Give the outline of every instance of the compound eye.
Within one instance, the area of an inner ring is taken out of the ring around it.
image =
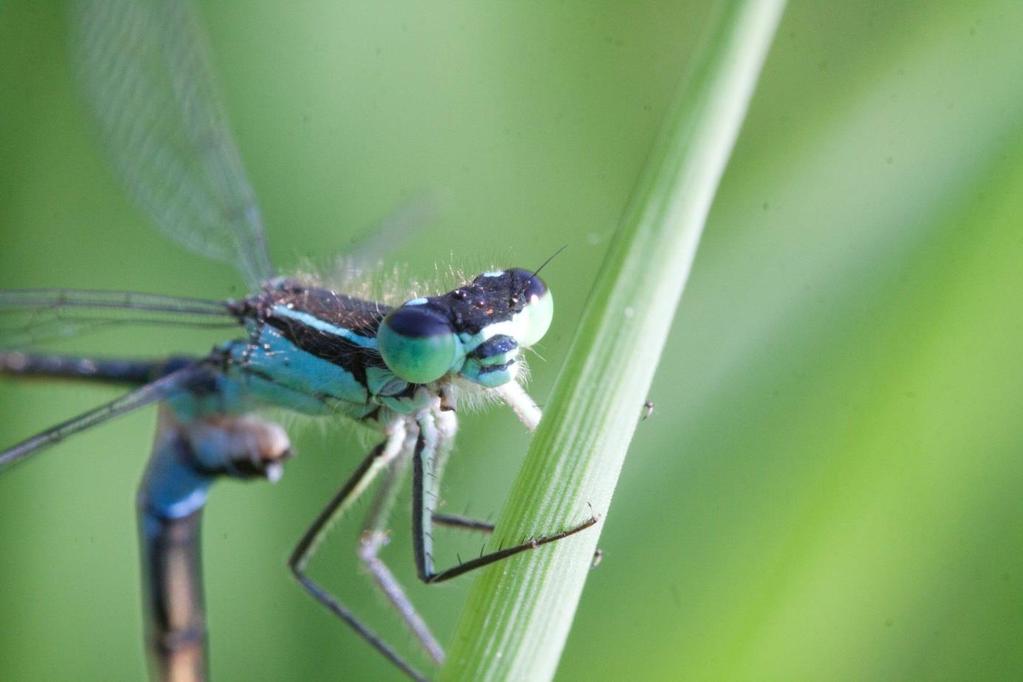
[[[515,290],[519,292],[524,302],[522,310],[519,314],[519,328],[517,332],[516,339],[521,346],[528,347],[538,342],[549,329],[553,316],[553,296],[544,282],[537,276],[525,270],[517,269],[511,271]]]
[[[514,268],[507,271],[511,278],[512,283],[511,287],[513,291],[523,296],[527,302],[534,298],[541,298],[548,292],[548,288],[541,278],[529,271],[519,268]]]
[[[407,304],[393,311],[382,321],[377,334],[378,349],[385,363],[395,375],[408,382],[420,384],[436,381],[449,372],[455,364],[461,352],[461,345],[446,317],[428,306]]]

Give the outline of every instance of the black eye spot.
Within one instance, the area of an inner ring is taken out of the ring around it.
[[[403,306],[394,311],[386,318],[385,323],[394,331],[406,337],[419,338],[448,334],[452,333],[451,325],[448,319],[438,311],[425,305],[415,305],[411,306]]]

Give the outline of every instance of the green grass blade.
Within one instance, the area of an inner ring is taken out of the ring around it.
[[[704,223],[785,3],[781,0],[721,1],[708,37],[679,93],[603,265],[546,412],[499,521],[497,541],[507,545],[581,522],[593,511],[604,518],[694,257]],[[543,680],[552,678],[569,631],[599,535],[599,526],[564,542],[499,563],[484,571],[474,583],[441,678],[448,680]]]

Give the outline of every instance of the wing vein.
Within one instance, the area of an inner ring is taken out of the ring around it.
[[[95,116],[111,161],[130,197],[149,214],[160,231],[192,251],[236,266],[253,288],[273,275],[259,208],[233,139],[215,86],[203,37],[187,3],[180,0],[138,0],[128,3],[117,0],[81,0],[75,4],[72,34],[76,67],[85,97]]]

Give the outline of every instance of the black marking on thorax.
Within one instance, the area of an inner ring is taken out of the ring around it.
[[[274,287],[263,292],[258,298],[259,319],[278,330],[288,340],[303,351],[341,367],[350,373],[362,384],[366,385],[366,368],[370,366],[386,367],[380,355],[373,349],[366,348],[340,336],[317,329],[299,320],[275,314],[273,310],[275,306],[282,306],[294,311],[307,314],[330,325],[342,327],[364,337],[375,338],[380,322],[390,309],[384,304],[343,295],[323,288],[307,286],[296,280],[277,281]]]

